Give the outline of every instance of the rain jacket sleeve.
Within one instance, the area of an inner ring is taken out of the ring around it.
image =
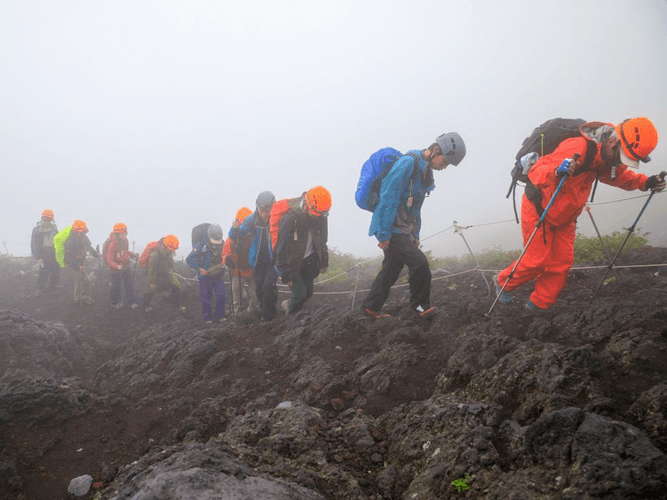
[[[615,177],[611,179],[611,168],[603,163],[598,150],[589,170],[575,172],[574,176],[566,178],[557,196],[553,201],[545,220],[550,225],[554,227],[562,227],[574,221],[581,213],[588,200],[593,184],[598,176],[601,182],[627,190],[641,189],[645,185],[646,179],[645,175],[632,172],[624,166],[616,167]],[[573,158],[577,153],[581,159],[586,157],[587,144],[588,140],[584,138],[574,138],[563,141],[554,152],[541,158],[531,169],[528,175],[531,181],[542,193],[542,208],[546,207],[553,196],[561,179],[554,173],[563,160]]]
[[[397,212],[400,204],[406,202],[410,192],[408,192],[414,164],[412,157],[408,156],[403,156],[396,162],[382,182],[379,199],[379,203],[373,213],[371,224],[369,231],[369,236],[375,235],[378,241],[382,242],[390,239],[392,234],[392,226],[396,218]],[[422,224],[419,216],[417,220],[419,226]]]
[[[297,215],[291,210],[280,219],[276,243],[274,250],[275,254],[275,265],[279,275],[284,283],[293,281],[292,272],[292,268],[295,268],[294,262],[296,253],[290,248],[295,246],[294,242],[298,242],[297,221]]]
[[[31,253],[33,257],[37,259],[41,259],[41,245],[37,241],[39,234],[39,223],[32,231],[31,242]]]
[[[198,262],[198,258],[200,250],[195,247],[188,255],[186,258],[186,262],[188,266],[197,271],[198,271],[200,267],[200,263]]]
[[[648,178],[646,175],[636,172],[624,165],[623,165],[616,168],[615,176],[612,180],[610,172],[606,172],[599,177],[600,182],[620,188],[627,191],[638,190],[646,191],[645,185]]]

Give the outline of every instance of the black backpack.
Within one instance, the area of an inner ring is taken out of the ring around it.
[[[202,242],[206,242],[207,235],[207,231],[211,224],[209,223],[203,223],[196,226],[192,229],[191,235],[192,245],[193,249],[195,249],[198,243]]]
[[[546,121],[534,129],[530,135],[525,139],[515,158],[515,165],[511,172],[512,180],[506,198],[512,195],[515,216],[518,224],[519,220],[516,205],[515,194],[517,183],[521,182],[525,184],[527,197],[536,204],[541,216],[541,193],[529,180],[520,159],[530,153],[535,153],[540,157],[550,154],[566,139],[581,136],[580,125],[587,122],[582,119],[575,119],[555,118]],[[589,141],[584,167],[590,165],[597,150],[594,143]]]

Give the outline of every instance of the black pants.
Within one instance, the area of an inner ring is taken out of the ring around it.
[[[295,314],[300,311],[308,299],[312,297],[313,293],[314,280],[319,274],[318,256],[314,253],[303,259],[300,271],[300,276],[294,280],[291,289],[292,295],[289,302],[289,314]]]
[[[52,289],[57,285],[60,275],[60,266],[56,260],[53,248],[45,249],[41,252],[42,264],[39,274],[37,288],[42,291],[46,288],[47,280],[49,283],[49,288]]]
[[[410,307],[414,309],[421,305],[426,311],[430,306],[430,295],[431,273],[428,261],[425,254],[415,245],[412,236],[401,234],[395,234],[391,236],[389,248],[385,252],[382,267],[371,286],[370,292],[363,302],[363,307],[376,311],[380,310],[389,296],[390,290],[396,281],[403,267],[407,264],[409,271],[410,299]]]
[[[261,262],[257,261],[254,270],[255,288],[262,317],[266,320],[271,320],[275,318],[277,312],[276,303],[278,295],[277,286],[278,274],[273,265],[269,262]]]

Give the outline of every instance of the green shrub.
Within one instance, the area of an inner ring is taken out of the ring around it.
[[[475,258],[481,269],[501,269],[507,266],[519,256],[521,250],[514,250],[506,251],[497,246],[495,246],[490,249],[485,249],[479,252],[475,253]],[[450,257],[436,258],[431,255],[431,250],[425,253],[433,270],[443,268],[453,272],[459,272],[475,268],[474,262],[470,254],[466,254],[460,257]]]
[[[598,264],[609,263],[600,240],[597,236],[593,237],[586,237],[580,234],[577,234],[574,245],[575,249],[575,264]],[[616,231],[609,235],[603,235],[602,239],[611,259],[616,253],[628,234]],[[645,247],[648,243],[648,233],[642,234],[634,233],[630,235],[623,249],[623,253],[633,249]]]

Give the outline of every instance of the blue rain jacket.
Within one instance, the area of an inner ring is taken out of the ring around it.
[[[416,219],[415,237],[418,238],[421,226],[421,208],[425,198],[435,187],[434,182],[427,186],[424,179],[428,163],[421,156],[421,150],[412,150],[420,159],[420,175],[412,181],[412,192],[413,202],[411,207],[407,207],[407,202],[410,195],[410,183],[413,171],[414,161],[412,157],[406,154],[397,161],[383,180],[380,191],[380,200],[373,214],[369,231],[369,236],[375,235],[378,241],[382,242],[390,239],[393,234],[402,234],[400,230],[393,227],[400,204],[404,206],[408,213]]]
[[[228,237],[237,242],[239,237],[243,237],[248,234],[255,234],[248,252],[248,261],[252,269],[255,268],[259,257],[261,256],[261,260],[268,263],[272,263],[274,258],[273,247],[270,231],[270,226],[269,222],[264,222],[256,211],[252,216],[246,217],[242,224],[238,229],[231,227],[228,233]]]

